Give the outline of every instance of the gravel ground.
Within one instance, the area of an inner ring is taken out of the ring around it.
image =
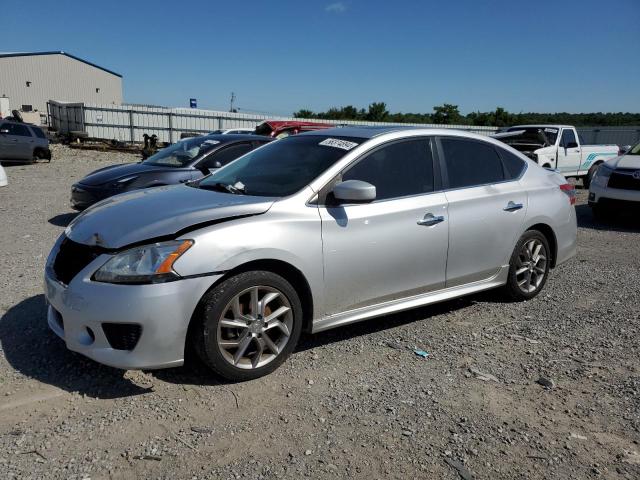
[[[68,205],[70,183],[98,167],[136,159],[126,154],[79,152],[56,146],[51,164],[7,165],[10,186],[0,189],[0,245],[3,257],[0,284],[0,478],[124,479],[129,478],[376,478],[577,478],[640,478],[640,409],[639,306],[640,226],[631,219],[605,226],[594,224],[582,189],[579,195],[579,250],[576,259],[554,270],[543,293],[527,303],[504,303],[497,293],[485,293],[304,338],[296,353],[275,374],[249,383],[229,384],[220,381],[200,366],[151,372],[121,371],[102,366],[69,351],[46,327],[41,277],[45,259],[55,239],[74,215]],[[414,354],[414,347],[430,352],[426,359]]]

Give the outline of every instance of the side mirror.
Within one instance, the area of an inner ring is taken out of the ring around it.
[[[362,202],[362,203],[374,201],[376,197],[376,187],[366,182],[358,180],[347,180],[336,185],[333,189],[333,194],[336,200],[340,202],[352,202],[357,203]]]
[[[577,148],[578,146],[579,145],[575,142],[568,142],[565,146],[565,148]]]

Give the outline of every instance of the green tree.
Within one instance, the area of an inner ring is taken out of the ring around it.
[[[434,113],[432,116],[434,123],[439,124],[458,124],[463,123],[462,116],[457,105],[449,104],[446,103],[441,106],[433,106]]]
[[[298,111],[293,113],[293,117],[298,118],[314,118],[315,116],[314,112],[310,110],[304,109],[302,109]]]
[[[389,115],[389,113],[386,108],[386,103],[382,102],[374,102],[369,105],[368,110],[366,114],[365,119],[369,121],[385,121]]]

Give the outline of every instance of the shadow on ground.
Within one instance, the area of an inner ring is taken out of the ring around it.
[[[151,389],[138,386],[125,377],[125,371],[102,365],[68,350],[62,340],[49,330],[46,320],[46,309],[43,295],[37,295],[22,301],[4,314],[0,320],[0,343],[6,359],[15,370],[28,377],[65,390],[103,399],[119,398],[149,393]],[[499,292],[491,291],[476,295],[394,314],[311,335],[303,335],[293,355],[326,345],[376,333],[464,308],[478,302],[499,302],[504,301]],[[190,352],[187,356],[185,366],[171,369],[147,371],[161,381],[182,385],[224,385],[229,383],[212,372]]]
[[[597,221],[594,217],[590,207],[586,204],[576,206],[577,221],[579,228],[584,228],[603,231],[608,231],[632,233],[640,232],[640,215],[638,211],[620,212],[613,214],[611,218],[605,223]]]
[[[125,397],[143,394],[151,391],[135,384],[124,377],[124,371],[101,365],[68,350],[63,341],[49,330],[46,320],[46,309],[43,295],[37,295],[23,301],[8,310],[0,320],[0,343],[6,359],[14,369],[24,375],[46,384],[52,385],[67,391],[104,399]]]
[[[78,214],[78,212],[68,212],[70,213],[60,214],[55,216],[49,219],[48,222],[53,225],[61,227],[66,227]]]

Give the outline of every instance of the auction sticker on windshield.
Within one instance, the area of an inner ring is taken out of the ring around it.
[[[545,128],[544,131],[548,133],[557,133],[558,131],[557,129],[549,128]]]
[[[319,143],[318,145],[329,146],[342,149],[348,151],[359,145],[356,143],[344,140],[332,138],[327,138]]]

